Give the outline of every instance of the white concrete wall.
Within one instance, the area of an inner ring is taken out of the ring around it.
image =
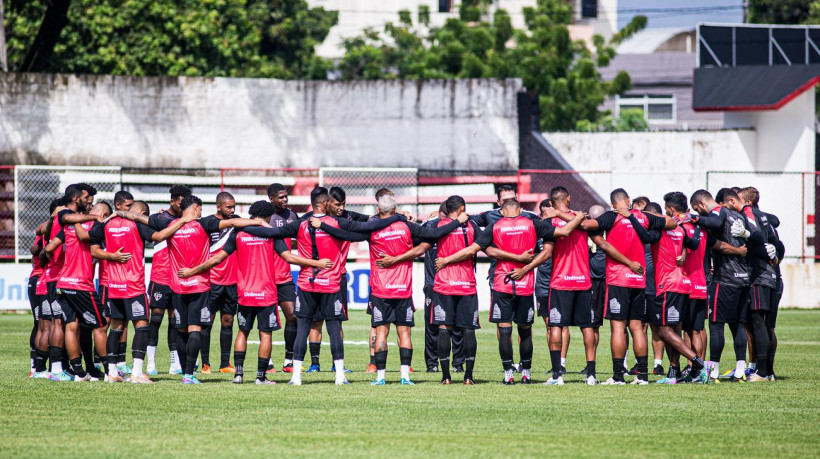
[[[153,78],[27,74],[0,74],[0,160],[7,164],[110,165],[149,167],[272,167],[366,166],[468,169],[516,169],[518,162],[518,132],[515,94],[521,89],[521,80],[377,81],[343,82],[213,78]]]

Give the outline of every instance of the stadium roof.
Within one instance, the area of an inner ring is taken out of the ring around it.
[[[634,85],[692,85],[693,71],[696,64],[696,57],[695,53],[671,52],[661,52],[649,54],[619,54],[615,56],[607,67],[600,68],[601,77],[606,80],[612,80],[619,71],[624,70],[628,72]]]
[[[629,39],[620,44],[617,49],[617,54],[648,54],[653,53],[665,43],[680,34],[692,33],[694,29],[691,27],[683,27],[681,28],[651,28],[643,30],[634,35]]]

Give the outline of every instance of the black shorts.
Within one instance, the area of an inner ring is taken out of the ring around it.
[[[340,292],[342,303],[346,311],[348,307],[348,287],[347,272],[341,276],[340,283]]]
[[[685,309],[688,305],[688,295],[674,292],[665,292],[655,297],[655,306],[652,314],[650,318],[650,323],[654,325],[663,326],[675,326],[679,324],[685,312]]]
[[[296,301],[296,288],[294,282],[288,282],[281,284],[277,284],[277,302],[279,303],[288,302],[292,303]]]
[[[618,286],[607,285],[605,290],[604,299],[604,318],[611,320],[627,321],[628,320],[639,320],[644,321],[646,317],[646,309],[645,290],[642,288],[633,288]]]
[[[477,295],[447,295],[433,292],[430,318],[430,323],[436,325],[444,325],[453,326],[459,328],[473,330],[480,329],[478,303]]]
[[[536,314],[540,317],[549,317],[549,294],[545,296],[543,295],[535,295],[535,302]]]
[[[369,302],[372,309],[371,320],[371,327],[374,327],[393,324],[399,326],[414,327],[414,315],[415,309],[412,298],[404,298],[390,299],[382,298],[371,295]]]
[[[57,282],[47,282],[47,288],[46,301],[42,305],[40,313],[43,318],[48,317],[61,320],[63,318],[63,314],[62,310],[64,305],[60,301],[60,297],[56,286]]]
[[[656,296],[655,292],[648,292],[644,289],[644,300],[645,304],[643,317],[640,318],[641,321],[645,323],[651,323],[656,300]]]
[[[106,302],[109,309],[108,316],[113,319],[132,321],[149,320],[146,295],[139,295],[132,298],[122,299],[108,298]]]
[[[768,312],[771,308],[772,298],[774,297],[773,292],[774,288],[757,285],[752,285],[749,290],[747,303],[748,307],[751,312]]]
[[[149,307],[152,309],[172,309],[173,307],[172,297],[174,296],[172,291],[169,286],[157,283],[151,281],[149,284],[148,291]]]
[[[533,295],[516,295],[508,293],[498,292],[491,290],[491,302],[489,320],[492,323],[515,323],[519,325],[529,325],[533,323],[534,315],[534,306]]]
[[[176,328],[186,328],[191,325],[198,326],[205,326],[211,324],[211,316],[209,308],[209,301],[210,291],[187,294],[173,294],[172,297],[175,324]]]
[[[706,318],[708,306],[708,302],[707,299],[694,299],[690,297],[689,302],[681,321],[683,330],[688,331],[700,331],[704,330],[704,322]]]
[[[278,306],[275,304],[268,306],[261,307],[243,306],[239,305],[236,315],[239,329],[246,331],[252,330],[255,320],[257,323],[257,329],[261,332],[271,332],[281,329],[281,323],[278,314]]]
[[[35,276],[29,278],[27,286],[27,290],[29,302],[35,324],[39,320],[40,316],[40,310],[42,306],[42,302],[36,294],[36,289],[37,283],[39,276]]]
[[[236,315],[238,304],[237,289],[236,285],[220,285],[211,283],[211,287],[209,301],[209,306],[212,319],[216,312],[219,311],[223,314],[230,315]]]
[[[303,290],[298,290],[294,311],[294,316],[301,318],[308,318],[314,321],[325,320],[337,320],[344,321],[348,320],[347,308],[343,301],[343,297],[346,296],[346,291],[341,290],[338,292],[328,293],[310,292]]]
[[[776,281],[776,286],[772,293],[772,301],[770,309],[766,317],[766,321],[769,328],[775,329],[778,310],[779,310],[779,304],[782,298],[784,285],[783,284],[782,278],[778,277]]]
[[[708,291],[709,317],[710,323],[716,323],[735,324],[745,322],[745,313],[748,288],[744,287],[733,287],[713,282],[708,287]]]
[[[60,289],[60,296],[62,308],[62,317],[65,323],[70,323],[76,320],[83,326],[90,328],[98,328],[105,327],[108,323],[106,318],[96,291],[85,291],[69,289]]]
[[[552,327],[566,327],[574,325],[584,328],[593,328],[595,319],[592,308],[591,295],[591,290],[582,290],[574,291],[551,289],[549,299],[549,320],[548,325]]]
[[[606,291],[606,284],[604,279],[591,279],[592,286],[591,291],[591,305],[592,313],[594,318],[592,326],[594,329],[603,325],[603,314]]]

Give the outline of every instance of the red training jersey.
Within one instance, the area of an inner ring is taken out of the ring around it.
[[[182,280],[176,275],[181,268],[193,268],[207,261],[209,257],[209,236],[198,222],[193,221],[185,224],[168,239],[168,251],[172,276],[170,286],[174,293],[183,294],[202,293],[210,290],[210,275],[209,270]]]
[[[235,254],[238,274],[237,292],[238,296],[238,303],[243,306],[258,307],[264,307],[277,304],[277,289],[275,280],[274,239],[257,237],[244,232],[238,232],[235,236]]]
[[[32,266],[32,270],[30,274],[30,278],[42,275],[45,269],[40,265],[40,261],[39,256],[33,256],[31,262]],[[36,236],[34,244],[42,246],[43,238],[42,236]]]
[[[76,232],[75,225],[67,225],[62,231],[64,235],[65,257],[65,261],[57,283],[57,288],[84,291],[94,291],[94,266],[90,251],[90,244],[79,240]],[[90,231],[95,221],[90,221],[80,224],[86,231]]]
[[[133,298],[145,294],[144,239],[141,235],[136,222],[116,217],[106,223],[104,230],[105,247],[107,252],[116,252],[121,248],[123,253],[131,253],[131,258],[125,263],[118,263],[114,262],[108,263],[108,298]]]
[[[477,294],[474,266],[472,258],[448,265],[435,273],[433,290],[438,293],[446,295],[473,295]],[[436,257],[447,257],[473,244],[476,236],[476,231],[473,223],[466,226],[460,226],[455,230],[439,239],[436,244]],[[449,217],[438,220],[437,227],[445,226],[451,222]]]
[[[643,244],[634,229],[630,220],[618,214],[612,228],[607,231],[606,240],[623,255],[633,262],[638,262],[645,269],[646,257]],[[607,285],[644,289],[646,284],[644,275],[634,273],[626,266],[606,256],[606,281]],[[632,213],[644,228],[648,228],[648,219],[642,212],[632,209]]]
[[[398,256],[413,248],[413,237],[406,223],[398,221],[382,229],[371,233],[369,242],[370,260],[370,266],[371,270],[369,284],[371,288],[371,294],[379,298],[389,299],[410,298],[412,294],[412,260],[405,261],[386,268],[377,267],[376,261],[382,253],[391,256]]]
[[[651,244],[651,249],[655,272],[656,295],[660,295],[667,292],[671,292],[685,294],[689,294],[692,289],[692,284],[689,278],[685,274],[681,266],[677,266],[676,259],[683,251],[684,229],[679,226],[670,230],[660,230],[661,236],[659,241]]]
[[[537,240],[536,229],[531,219],[522,215],[512,218],[503,217],[493,225],[493,241],[498,248],[507,252],[518,255],[535,248]],[[523,267],[524,263],[502,260],[498,260],[495,271],[492,287],[494,291],[522,296],[532,295],[534,291],[535,270],[531,271],[518,281],[509,280],[509,282],[505,281],[507,274],[515,269]]]
[[[555,239],[552,255],[552,273],[550,279],[550,288],[565,291],[587,290],[591,288],[591,283],[589,261],[589,246],[587,242],[588,236],[586,232],[576,228],[568,237]],[[568,223],[560,218],[556,217],[551,220],[552,225],[559,229]]]
[[[64,246],[62,245],[54,250],[44,270],[45,278],[46,283],[55,282],[59,279],[64,263]],[[49,241],[55,238],[62,228],[59,222],[59,213],[53,217]]]
[[[334,293],[340,290],[341,277],[344,273],[344,267],[346,262],[349,243],[337,239],[320,229],[315,229],[316,246],[318,253],[318,259],[329,259],[333,261],[333,267],[329,269],[315,270],[314,278],[314,268],[302,266],[297,281],[298,288],[309,292],[328,293]],[[298,233],[296,238],[299,255],[305,258],[312,259],[312,243],[310,235],[310,227],[308,219],[300,223]],[[317,218],[328,225],[338,228],[339,224],[335,219],[326,215]]]
[[[701,230],[699,246],[695,251],[687,249],[687,256],[683,268],[684,273],[690,280],[692,284],[692,290],[690,294],[690,298],[695,299],[707,299],[707,287],[705,275],[704,261],[708,237],[707,232]],[[689,238],[693,238],[696,230],[696,225],[688,221],[682,224]]]

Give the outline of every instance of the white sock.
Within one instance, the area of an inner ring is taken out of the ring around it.
[[[147,361],[147,367],[150,368],[155,368],[155,359],[157,348],[156,346],[148,346],[146,351]]]
[[[746,364],[745,360],[738,360],[736,364],[736,368],[734,374],[736,378],[742,377],[744,373],[746,368]]]
[[[561,363],[561,366],[564,367],[566,366],[566,358],[562,358],[560,359]]]
[[[345,374],[344,359],[340,359],[338,360],[334,360],[334,363],[336,371],[336,381],[341,381],[345,379]]]
[[[626,356],[623,361],[625,369],[626,368],[628,367],[628,359]]]
[[[401,364],[400,369],[401,378],[409,380],[410,378],[410,371],[409,373],[410,366],[408,365],[402,365]]]
[[[274,364],[272,358],[270,358],[269,361],[269,366],[273,366]]]
[[[531,370],[529,369],[523,369],[521,370],[522,378],[524,378],[525,377],[529,379],[531,378]]]
[[[662,359],[654,359],[654,366],[657,366],[662,365],[663,362]]]
[[[143,359],[133,358],[132,376],[136,377],[137,376],[141,376],[143,373]]]
[[[377,370],[377,376],[376,378],[377,380],[381,380],[385,379],[385,370]]]
[[[513,379],[513,370],[505,370],[504,373],[504,380],[507,381],[511,379]]]
[[[177,352],[176,350],[171,352],[171,368],[177,369],[181,369],[181,364],[178,351]]]
[[[111,376],[118,376],[118,373],[117,366],[118,365],[109,363],[108,366],[108,374]]]
[[[283,367],[288,365],[291,364],[292,366],[292,360],[290,359],[285,359],[284,362]]]
[[[749,364],[749,368],[752,370],[756,370],[757,364],[756,366],[756,362]]]
[[[33,372],[35,367],[34,363],[34,359],[32,357],[30,360],[30,368],[31,368]]]
[[[119,361],[117,362],[117,366],[124,366],[126,365],[126,361],[124,359],[123,361]]]
[[[57,362],[53,362],[51,368],[51,373],[58,374],[64,372],[61,360]]]
[[[719,362],[713,362],[711,377],[713,378],[717,378],[720,374],[719,369]]]
[[[302,365],[303,362],[298,360],[293,360],[293,370],[292,374],[291,381],[295,383],[301,383],[302,379],[301,373]]]

